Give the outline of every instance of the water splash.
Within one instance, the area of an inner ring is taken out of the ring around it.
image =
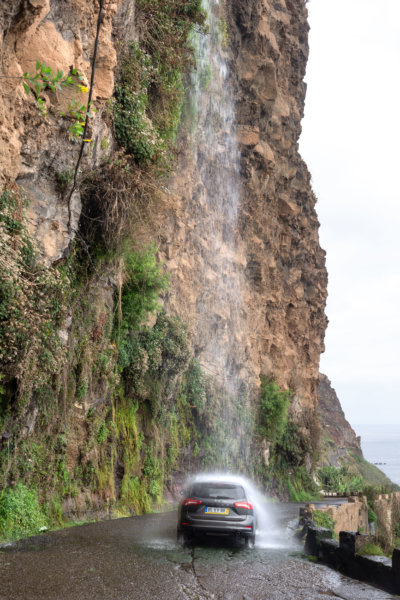
[[[249,501],[253,504],[257,522],[256,537],[256,548],[263,549],[273,548],[275,549],[292,548],[294,544],[293,539],[293,531],[285,525],[280,526],[273,514],[270,501],[257,487],[251,480],[241,475],[220,472],[214,471],[215,472],[200,473],[188,479],[187,486],[199,481],[207,481],[214,480],[220,482],[235,483],[241,485],[245,490]]]

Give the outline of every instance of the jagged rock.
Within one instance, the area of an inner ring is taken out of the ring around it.
[[[96,29],[98,6],[84,0],[74,0],[68,3],[52,3],[48,0],[34,0],[19,8],[19,0],[12,0],[8,5],[7,18],[3,22],[2,73],[0,80],[0,94],[3,100],[0,106],[0,182],[16,180],[31,201],[29,207],[30,230],[34,235],[42,255],[44,264],[48,265],[60,259],[73,238],[79,219],[81,209],[79,193],[75,193],[69,208],[67,198],[58,191],[56,181],[57,173],[69,172],[71,178],[81,145],[69,141],[66,130],[67,126],[60,121],[60,113],[66,110],[69,104],[76,99],[83,102],[87,99],[87,94],[82,94],[75,88],[66,88],[56,94],[48,93],[48,113],[46,118],[40,115],[32,94],[27,96],[18,77],[25,72],[35,73],[35,61],[42,61],[56,72],[58,68],[68,75],[70,68],[76,68],[84,77],[82,83],[86,85],[91,73],[91,59]],[[82,166],[96,166],[101,156],[107,154],[107,150],[101,148],[100,141],[109,135],[109,128],[102,120],[102,109],[106,101],[112,96],[117,55],[113,38],[113,18],[121,2],[115,3],[105,3],[102,23],[93,99],[93,106],[98,112],[92,122],[93,153],[86,153]]]
[[[318,367],[326,327],[325,306],[327,278],[324,253],[318,242],[318,223],[308,170],[298,153],[297,144],[301,129],[300,122],[303,114],[305,89],[303,82],[308,52],[307,39],[307,10],[303,3],[273,3],[268,0],[244,2],[233,0],[228,8],[230,43],[228,86],[235,101],[237,136],[240,152],[240,204],[234,254],[231,260],[241,269],[240,332],[235,332],[233,313],[207,304],[210,292],[202,292],[218,271],[210,235],[210,213],[198,194],[204,157],[202,153],[185,155],[171,188],[174,194],[175,213],[185,222],[183,237],[174,216],[167,214],[162,223],[164,241],[161,245],[161,252],[171,276],[171,287],[175,291],[166,298],[165,307],[192,325],[193,344],[201,362],[218,372],[226,368],[225,364],[212,364],[204,349],[204,339],[209,339],[216,327],[227,348],[227,355],[232,365],[240,365],[247,385],[254,390],[258,388],[260,372],[276,378],[280,386],[292,388],[294,395],[292,411],[296,418],[306,421],[305,413],[314,411],[317,403]],[[217,222],[218,250],[220,277],[227,277],[222,260],[227,250],[224,240],[228,233]]]
[[[339,459],[344,457],[350,452],[355,452],[362,457],[362,452],[360,444],[360,440],[349,423],[346,419],[338,398],[335,391],[332,387],[330,381],[326,375],[321,374],[318,389],[318,412],[322,430],[322,452],[321,463],[326,464],[340,465]]]

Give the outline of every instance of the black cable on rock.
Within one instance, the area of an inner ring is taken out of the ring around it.
[[[79,154],[74,173],[73,185],[68,198],[68,235],[72,233],[71,219],[72,221],[72,212],[71,205],[72,197],[77,187],[78,172],[83,155],[85,145],[89,119],[88,115],[92,99],[96,66],[96,61],[102,18],[104,0],[99,0],[99,10],[93,56],[92,59],[92,68],[89,89],[87,108],[83,134],[82,135],[82,140]]]

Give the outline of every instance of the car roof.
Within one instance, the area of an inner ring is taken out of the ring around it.
[[[236,482],[222,481],[218,481],[210,479],[210,480],[196,480],[191,483],[191,486],[196,485],[211,485],[220,486],[239,487],[243,488],[244,486],[240,483]]]

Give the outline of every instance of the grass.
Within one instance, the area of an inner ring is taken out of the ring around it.
[[[313,515],[313,520],[315,524],[319,527],[321,527],[334,531],[335,524],[336,524],[333,518],[327,513],[323,511],[317,510],[316,510]]]
[[[362,555],[377,556],[385,556],[385,554],[382,549],[380,545],[372,542],[370,542],[362,547],[358,550],[358,554]]]

